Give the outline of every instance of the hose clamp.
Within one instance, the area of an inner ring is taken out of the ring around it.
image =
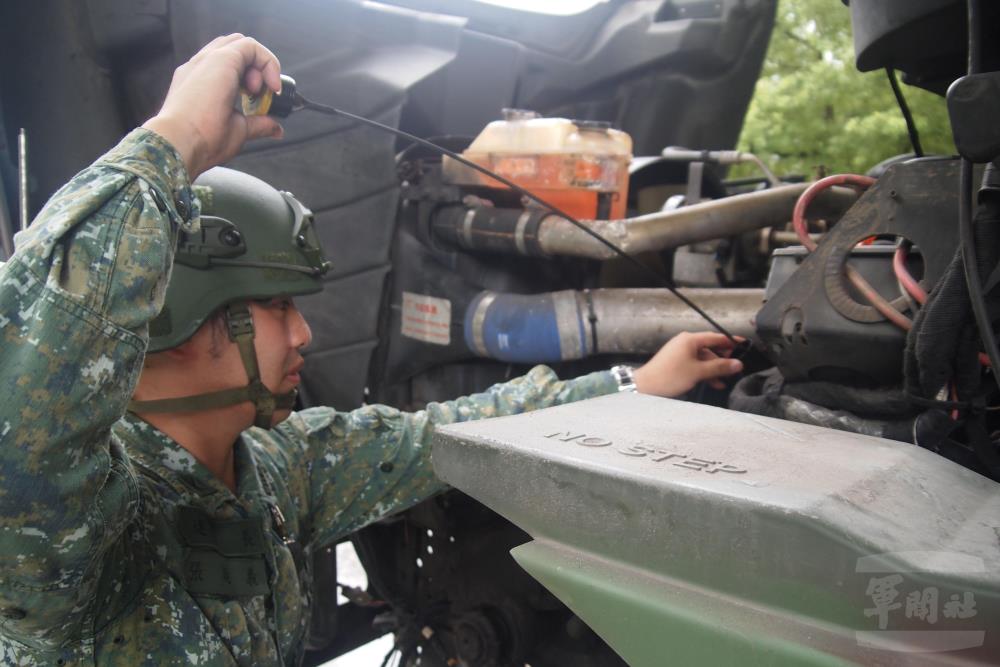
[[[485,319],[490,307],[498,295],[493,292],[484,292],[475,308],[472,320],[472,346],[474,351],[479,355],[483,357],[490,357],[490,352],[486,344],[485,335]]]

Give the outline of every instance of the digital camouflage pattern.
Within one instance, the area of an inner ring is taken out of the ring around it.
[[[174,195],[190,187],[182,162],[171,146],[150,131],[138,130],[54,195],[28,231],[17,236],[18,251],[0,270],[0,605],[0,665],[270,665],[299,663],[309,618],[310,552],[383,516],[412,505],[442,489],[429,464],[430,435],[435,424],[514,413],[612,392],[617,384],[606,371],[563,383],[544,367],[485,392],[407,414],[385,406],[368,406],[348,413],[317,407],[296,413],[274,430],[248,429],[235,446],[238,493],[233,494],[179,445],[124,410],[141,371],[149,323],[162,305],[178,228],[197,226],[197,199],[187,220],[178,213]]]

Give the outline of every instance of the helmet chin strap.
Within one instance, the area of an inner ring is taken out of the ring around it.
[[[229,339],[236,343],[248,378],[248,384],[240,387],[176,398],[142,401],[131,400],[127,409],[134,413],[173,413],[202,411],[249,402],[254,404],[256,411],[254,426],[270,429],[273,414],[276,410],[291,409],[294,405],[297,393],[295,389],[285,394],[275,394],[261,381],[254,343],[254,326],[248,302],[239,302],[226,306],[225,317]]]

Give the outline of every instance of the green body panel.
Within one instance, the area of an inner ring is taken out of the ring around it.
[[[633,665],[698,664],[876,664],[881,665],[1000,664],[1000,485],[921,448],[912,445],[678,401],[635,394],[616,394],[532,414],[441,428],[435,438],[434,465],[439,477],[508,518],[535,540],[514,550],[517,560]]]
[[[667,665],[729,665],[842,667],[851,663],[820,650],[773,634],[776,627],[791,630],[795,623],[778,625],[789,620],[760,609],[732,612],[739,605],[703,590],[693,590],[646,571],[594,557],[546,541],[534,541],[514,549],[512,553],[519,564],[565,603],[633,667],[661,667]],[[796,627],[797,630],[827,635],[834,634],[831,628]]]

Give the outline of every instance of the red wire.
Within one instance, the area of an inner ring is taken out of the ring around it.
[[[817,180],[804,191],[797,201],[793,211],[792,225],[801,243],[810,253],[818,247],[809,235],[805,214],[809,205],[821,191],[841,184],[865,190],[877,181],[869,176],[850,174],[836,174]],[[845,273],[852,284],[882,315],[904,330],[909,331],[912,327],[912,321],[896,309],[883,297],[850,265],[845,264]],[[898,247],[893,257],[893,269],[896,277],[906,290],[922,306],[928,298],[926,290],[914,279],[905,266],[906,250]],[[989,357],[984,353],[979,353],[979,363],[984,366],[990,366]],[[950,388],[953,395],[957,392],[952,381]],[[953,411],[952,418],[957,419],[957,411]]]
[[[895,250],[893,261],[893,266],[894,272],[897,278],[909,295],[921,305],[926,303],[928,296],[927,292],[923,288],[912,276],[906,268],[905,263],[907,253],[905,248],[900,247]],[[978,355],[979,363],[986,368],[991,366],[988,354],[981,352]]]
[[[897,279],[911,297],[921,305],[925,304],[928,297],[927,293],[919,283],[914,279],[905,266],[905,261],[908,253],[904,247],[898,247],[895,252],[893,258],[893,268]]]
[[[798,199],[793,211],[793,227],[802,244],[811,252],[818,247],[809,235],[805,215],[808,206],[819,193],[831,187],[842,185],[865,189],[875,183],[875,179],[867,176],[851,174],[838,174],[819,179],[808,187]],[[883,316],[904,330],[909,330],[912,326],[912,321],[897,310],[885,299],[850,265],[845,265],[845,273],[852,284]]]
[[[793,211],[793,227],[802,244],[811,252],[817,247],[814,241],[809,237],[805,214],[809,205],[816,196],[824,190],[834,186],[845,185],[862,189],[866,189],[875,183],[875,179],[867,176],[851,174],[837,174],[820,179],[813,183],[802,193],[797,201]]]
[[[845,264],[844,268],[846,276],[867,301],[887,319],[905,331],[909,331],[912,327],[912,321],[904,315],[876,291],[852,266]]]

